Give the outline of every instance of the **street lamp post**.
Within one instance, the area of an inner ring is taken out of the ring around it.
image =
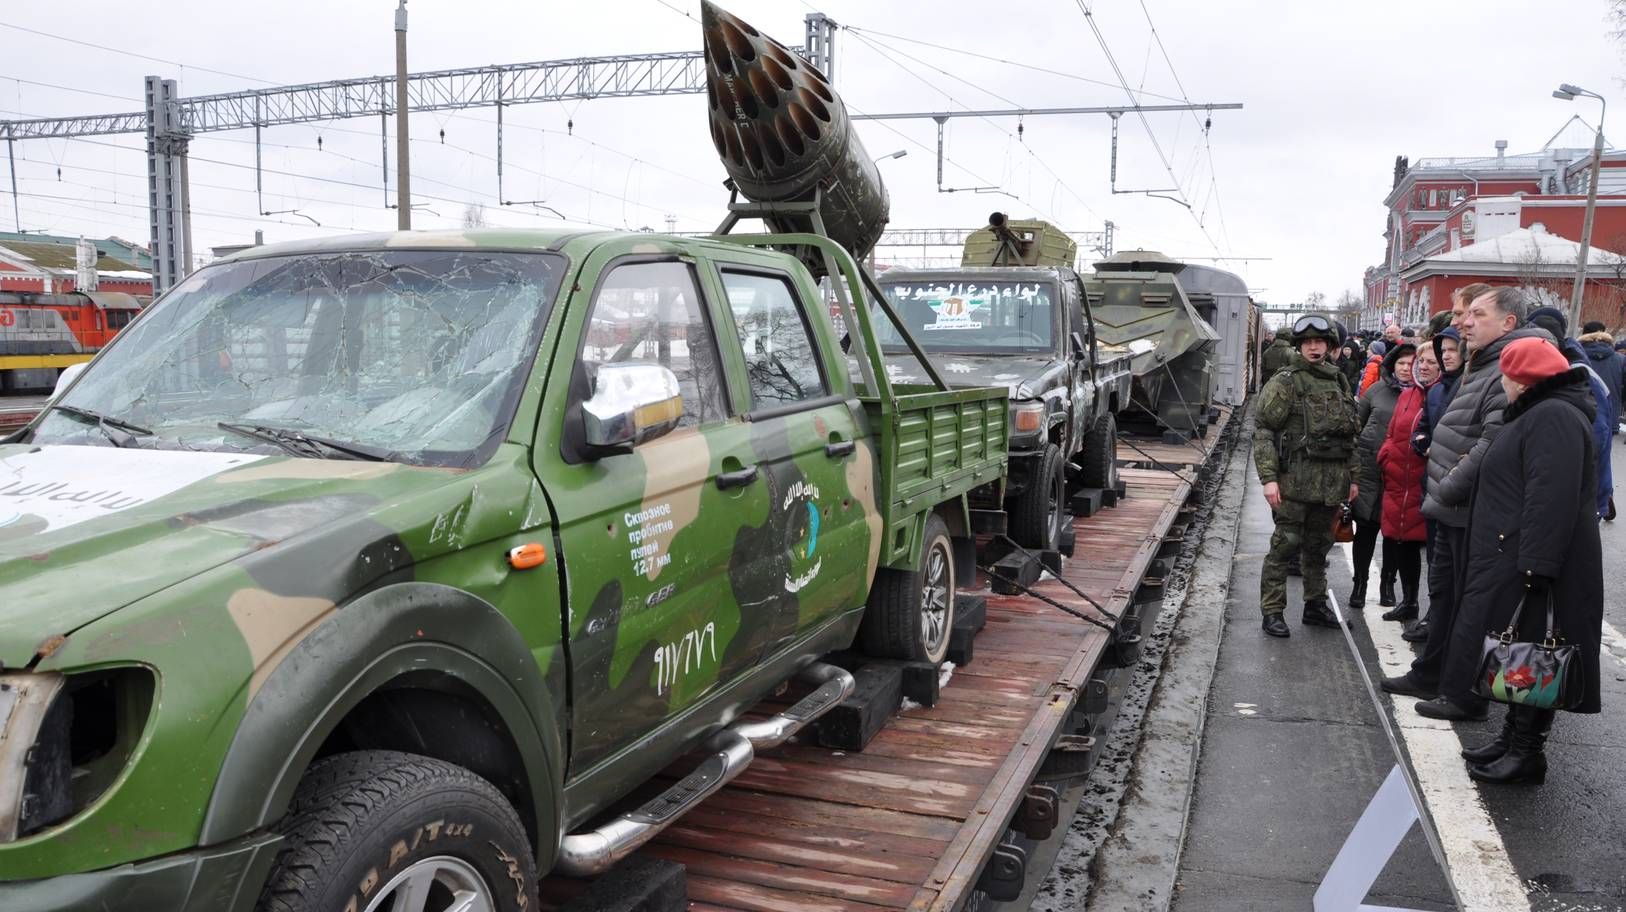
[[[1571,84],[1563,84],[1552,93],[1553,97],[1571,102],[1578,96],[1590,97],[1599,101],[1601,106],[1592,155],[1587,200],[1577,258],[1576,275],[1573,284],[1569,321],[1572,331],[1578,331],[1582,325],[1582,301],[1590,243],[1593,229],[1604,139],[1603,126],[1606,113],[1606,100],[1600,95]]]

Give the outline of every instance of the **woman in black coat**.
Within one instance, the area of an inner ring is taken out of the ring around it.
[[[1458,681],[1477,677],[1484,633],[1505,631],[1521,601],[1528,602],[1520,616],[1519,641],[1541,641],[1545,636],[1548,595],[1555,605],[1555,628],[1564,641],[1578,647],[1576,670],[1584,681],[1583,698],[1574,712],[1597,713],[1601,707],[1599,665],[1603,611],[1602,555],[1595,504],[1596,469],[1591,428],[1594,409],[1585,367],[1572,369],[1562,353],[1544,339],[1518,339],[1502,350],[1502,382],[1509,399],[1502,428],[1484,456],[1473,497],[1469,528],[1469,557],[1458,623],[1449,647],[1444,674]],[[1510,704],[1502,733],[1492,743],[1464,752],[1473,779],[1497,783],[1544,781],[1547,765],[1543,749],[1555,712]]]

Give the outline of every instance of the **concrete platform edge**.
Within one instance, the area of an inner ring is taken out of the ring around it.
[[[1135,753],[1130,781],[1113,829],[1095,857],[1086,909],[1167,909],[1172,901],[1199,765],[1210,690],[1217,663],[1234,556],[1240,534],[1243,498],[1251,462],[1252,410],[1244,416],[1217,494],[1214,511],[1181,606],[1169,652],[1142,726],[1144,732]]]

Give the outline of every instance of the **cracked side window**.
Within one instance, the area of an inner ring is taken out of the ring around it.
[[[788,280],[780,277],[724,270],[722,279],[743,347],[748,379],[754,408],[763,408],[823,397],[828,393],[808,326]]]
[[[456,251],[372,250],[257,258],[206,268],[195,273],[124,331],[63,401],[150,429],[133,444],[153,448],[274,451],[274,446],[217,428],[219,421],[288,429],[384,451],[397,461],[459,466],[481,462],[505,435],[558,285],[563,260],[553,254]],[[34,437],[41,442],[108,443],[95,426],[54,412],[40,424]]]
[[[613,268],[600,282],[589,319],[590,323],[580,359],[585,366],[626,362],[644,362],[665,366],[677,376],[685,410],[678,427],[694,427],[727,418],[726,396],[715,343],[690,267],[681,262],[632,263]]]

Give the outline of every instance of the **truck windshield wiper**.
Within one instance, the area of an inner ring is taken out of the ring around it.
[[[142,426],[86,408],[58,403],[51,405],[49,409],[58,411],[97,425],[98,429],[117,447],[127,447],[135,444],[132,435],[152,436],[153,431]],[[115,429],[124,433],[115,433]]]
[[[297,429],[255,424],[245,424],[229,422],[217,422],[217,427],[240,435],[268,441],[295,455],[323,458],[340,458],[373,461],[391,461],[395,456],[394,452],[352,443],[344,442],[306,433]]]

